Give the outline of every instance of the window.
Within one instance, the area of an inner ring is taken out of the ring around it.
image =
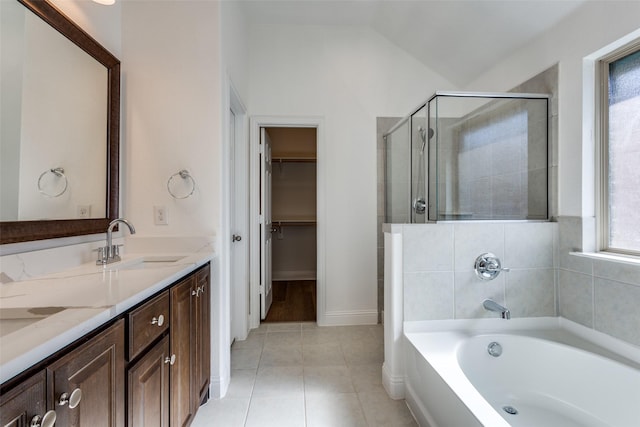
[[[602,90],[601,95],[601,127],[599,201],[599,242],[601,250],[615,252],[640,255],[640,41],[618,51],[602,60],[600,70]]]

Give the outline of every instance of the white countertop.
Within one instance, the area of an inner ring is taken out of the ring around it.
[[[0,383],[7,381],[40,361],[128,310],[133,306],[166,287],[214,258],[214,252],[209,247],[194,253],[137,253],[124,256],[122,261],[104,267],[89,263],[73,269],[16,282],[5,283],[0,286],[0,310],[12,309],[17,310],[24,309],[38,313],[38,308],[61,307],[66,309],[13,331],[0,319]],[[172,262],[150,262],[143,265],[144,260],[152,261],[177,260]]]

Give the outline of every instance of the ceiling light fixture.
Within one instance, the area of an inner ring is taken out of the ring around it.
[[[104,5],[113,5],[115,2],[115,0],[93,0],[93,2]]]

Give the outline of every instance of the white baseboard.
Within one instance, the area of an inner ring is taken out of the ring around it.
[[[210,382],[210,397],[214,399],[219,399],[223,398],[226,394],[228,390],[230,383],[230,377],[211,377]]]
[[[384,363],[382,369],[382,380],[383,386],[390,397],[395,400],[405,399],[405,382],[403,376],[393,376],[389,371],[386,363]]]
[[[341,311],[327,312],[323,315],[319,316],[318,323],[321,326],[361,325],[374,325],[378,323],[378,314],[377,310],[358,310],[354,311]]]

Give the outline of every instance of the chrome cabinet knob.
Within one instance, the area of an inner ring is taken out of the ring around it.
[[[167,356],[164,361],[165,364],[169,364],[172,366],[175,364],[176,360],[176,356],[177,355],[173,354],[169,357],[170,356]]]
[[[162,314],[157,317],[154,316],[151,321],[152,326],[153,325],[157,325],[159,327],[163,326],[164,322],[164,317]]]
[[[41,418],[38,414],[32,418],[30,423],[30,427],[53,427],[55,423],[57,416],[54,410],[47,411]]]
[[[68,404],[69,408],[72,409],[78,406],[82,398],[82,392],[80,388],[76,388],[70,394],[66,392],[62,393],[59,398],[58,403],[59,406],[64,406]]]

